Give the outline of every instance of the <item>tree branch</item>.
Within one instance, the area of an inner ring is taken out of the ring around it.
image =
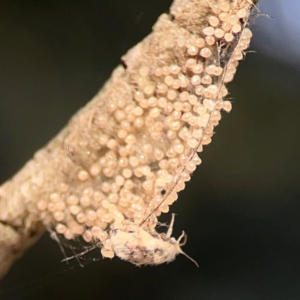
[[[153,32],[123,57],[124,66],[118,66],[98,95],[74,116],[66,127],[44,148],[38,151],[34,156],[15,176],[0,187],[0,277],[6,273],[13,262],[40,237],[46,228],[51,228],[69,240],[81,235],[86,242],[100,241],[103,256],[112,257],[116,252],[111,244],[109,229],[116,228],[127,230],[124,225],[133,222],[148,232],[155,233],[156,217],[169,210],[169,206],[177,199],[177,193],[184,188],[186,181],[190,180],[190,175],[201,161],[196,152],[201,152],[203,145],[210,144],[214,128],[221,118],[221,110],[230,111],[232,103],[224,100],[227,94],[225,84],[233,79],[238,63],[243,57],[243,52],[250,43],[251,33],[246,27],[251,9],[257,1],[243,0],[175,0],[168,14],[161,15],[153,28]]]

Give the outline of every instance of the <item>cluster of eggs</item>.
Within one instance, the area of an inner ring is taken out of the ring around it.
[[[69,240],[80,234],[88,243],[94,240],[106,241],[108,237],[107,231],[112,225],[120,227],[124,220],[133,220],[135,224],[141,224],[150,213],[154,212],[156,216],[169,211],[169,207],[177,198],[177,193],[185,188],[185,182],[190,181],[190,175],[202,161],[197,153],[201,152],[204,145],[208,145],[221,118],[221,109],[227,112],[231,111],[231,102],[224,100],[228,92],[224,85],[232,80],[239,62],[243,57],[243,52],[249,45],[252,33],[244,24],[247,24],[250,6],[238,7],[225,1],[211,6],[211,11],[201,35],[192,34],[173,37],[175,45],[174,51],[180,51],[182,59],[178,62],[170,64],[159,62],[155,65],[150,65],[145,62],[139,64],[134,75],[128,75],[125,69],[121,72],[123,77],[133,81],[129,94],[126,86],[127,95],[115,92],[103,92],[100,96],[99,108],[85,126],[89,126],[89,133],[84,129],[70,143],[76,157],[76,148],[85,153],[88,159],[73,159],[74,171],[49,194],[38,202],[37,209],[44,216],[51,216],[50,220],[56,231]],[[123,88],[121,83],[119,91]]]

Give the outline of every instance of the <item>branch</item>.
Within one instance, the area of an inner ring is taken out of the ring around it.
[[[115,240],[109,229],[116,228],[128,234],[130,225],[134,225],[153,237],[157,238],[155,230],[158,215],[169,211],[169,207],[177,198],[177,193],[185,187],[185,182],[190,180],[190,175],[201,162],[197,154],[203,147],[211,142],[214,127],[218,125],[221,118],[221,110],[231,111],[231,102],[223,100],[227,94],[225,84],[233,79],[238,63],[243,57],[243,52],[248,46],[252,35],[247,26],[250,12],[256,0],[175,0],[168,14],[161,15],[153,28],[153,32],[123,57],[124,66],[118,66],[98,95],[74,116],[66,127],[44,148],[38,151],[34,156],[15,176],[0,187],[0,277],[4,275],[15,260],[40,237],[46,228],[50,229],[70,240],[79,235],[87,242],[99,242],[103,256],[109,257],[118,254],[117,247],[128,240]],[[131,253],[126,259],[137,264],[137,258]],[[143,241],[147,251],[148,242]],[[145,264],[155,262],[143,260]],[[143,254],[139,243],[138,250]]]

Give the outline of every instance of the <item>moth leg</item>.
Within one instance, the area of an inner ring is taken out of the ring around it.
[[[157,227],[170,227],[166,224],[168,223],[165,223],[157,222]]]
[[[177,241],[179,245],[180,246],[184,246],[186,244],[187,240],[187,236],[183,230],[182,233],[180,237],[179,237]],[[179,242],[183,239],[181,238],[184,238],[183,242]]]
[[[68,263],[69,260],[76,258],[76,259],[81,267],[83,267],[82,263],[78,260],[78,258],[95,249],[98,248],[97,245],[94,245],[90,248],[89,248],[82,252],[77,254],[74,254],[74,255],[70,257],[67,257],[61,261],[64,262]]]
[[[49,227],[47,228],[50,233],[50,237],[57,242],[58,245],[65,259],[67,260],[68,257],[67,257],[64,247],[63,247],[59,238],[55,231],[53,230]]]
[[[168,230],[166,234],[166,238],[170,238],[172,234],[174,222],[175,220],[175,214],[172,214],[172,216],[170,224]]]

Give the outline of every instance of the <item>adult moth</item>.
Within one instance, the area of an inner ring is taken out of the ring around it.
[[[187,240],[187,236],[183,230],[182,235],[176,240],[172,235],[173,228],[175,217],[172,213],[172,218],[168,229],[166,233],[157,233],[154,229],[151,233],[140,226],[133,224],[129,225],[124,229],[119,228],[111,229],[109,234],[110,238],[110,243],[109,247],[113,253],[123,260],[130,262],[135,265],[156,265],[172,262],[179,253],[184,255],[199,267],[196,261],[182,251],[181,246],[185,245]],[[184,242],[181,242],[182,238]]]

